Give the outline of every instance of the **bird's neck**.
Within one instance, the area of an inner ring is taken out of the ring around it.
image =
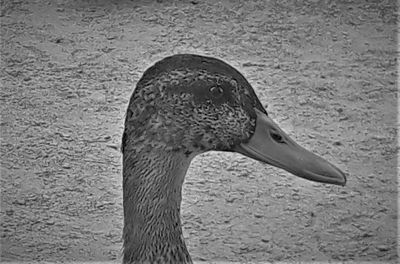
[[[185,175],[190,163],[190,159],[182,155],[175,153],[158,151],[154,149],[143,153],[136,153],[133,151],[125,152],[123,158],[123,195],[124,217],[124,252],[123,263],[151,263],[155,262],[162,263],[192,263],[184,241],[180,219],[181,192]]]

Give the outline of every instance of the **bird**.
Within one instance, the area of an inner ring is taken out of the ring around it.
[[[139,80],[130,98],[126,113],[121,148],[122,152],[123,196],[124,223],[123,232],[123,263],[193,263],[183,238],[180,216],[180,209],[182,197],[182,187],[187,169],[195,156],[208,151],[236,152],[266,164],[281,168],[297,176],[313,181],[344,186],[346,182],[345,173],[323,158],[307,150],[296,143],[275,123],[261,103],[251,85],[239,71],[222,60],[212,57],[193,54],[176,54],[161,59],[145,71]]]

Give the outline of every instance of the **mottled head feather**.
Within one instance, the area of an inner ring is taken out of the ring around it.
[[[236,69],[222,61],[214,58],[188,54],[181,54],[168,57],[158,62],[147,70],[137,84],[130,100],[126,116],[122,145],[123,152],[127,150],[137,152],[144,151],[148,148],[158,148],[168,151],[181,151],[188,155],[193,153],[197,154],[209,150],[232,150],[234,146],[248,140],[254,131],[256,117],[254,107],[265,113],[265,111],[247,80]]]

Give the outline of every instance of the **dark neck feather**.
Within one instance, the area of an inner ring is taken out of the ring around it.
[[[152,151],[144,153],[136,153],[133,151],[124,150],[123,157],[123,195],[124,217],[124,252],[123,263],[191,263],[191,259],[188,252],[183,238],[180,219],[181,192],[185,174],[190,163],[190,159],[181,154],[158,151],[153,149]]]

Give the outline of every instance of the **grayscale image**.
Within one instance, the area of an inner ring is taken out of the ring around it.
[[[85,0],[4,0],[0,5],[1,39],[0,109],[1,113],[1,224],[1,263],[347,263],[398,263],[398,235],[397,110],[398,11],[397,1],[379,0],[253,0],[249,1],[229,0]]]

